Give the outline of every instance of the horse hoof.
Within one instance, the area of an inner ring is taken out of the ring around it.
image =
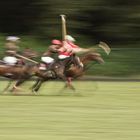
[[[33,89],[32,92],[33,93],[36,95],[38,94],[36,90]]]
[[[74,86],[70,85],[72,86],[70,86],[66,84],[64,87],[64,89],[68,88],[74,91],[76,90]]]
[[[73,86],[69,88],[72,90],[75,91],[76,90]]]

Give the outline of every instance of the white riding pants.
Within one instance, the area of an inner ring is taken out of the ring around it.
[[[64,59],[70,57],[70,56],[63,55],[59,55],[58,58],[60,59]]]
[[[46,63],[49,64],[54,62],[54,59],[51,57],[43,56],[42,58],[41,56],[41,61]]]

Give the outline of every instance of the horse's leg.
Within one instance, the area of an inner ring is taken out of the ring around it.
[[[33,92],[34,90],[34,89],[38,84],[40,80],[39,77],[36,82],[35,81],[35,85],[34,83],[32,87],[31,88]]]
[[[12,88],[11,91],[12,92],[19,90],[22,90],[22,88],[19,88],[20,85],[25,82],[26,79],[20,79],[19,80],[18,79]]]
[[[64,74],[64,66],[62,69],[62,66],[60,70],[60,68],[55,71],[56,75],[57,75],[57,77],[61,79],[67,83],[67,79],[65,75]]]
[[[44,80],[38,79],[38,80],[35,85],[33,85],[32,91],[36,93],[36,91],[37,93],[40,88],[43,82],[46,82]]]
[[[66,89],[67,87],[73,90],[75,90],[75,88],[72,84],[72,78],[71,77],[67,77],[67,81],[65,87]]]
[[[7,91],[11,85],[13,80],[10,80],[9,82],[2,92],[3,93]]]
[[[64,71],[65,67],[63,67],[65,66],[61,67],[55,71],[57,76],[64,81],[65,81],[65,88],[69,87],[70,89],[75,90],[75,89],[72,85],[72,78],[71,77],[67,77],[64,75]]]

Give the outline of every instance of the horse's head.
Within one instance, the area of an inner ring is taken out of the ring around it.
[[[85,64],[91,61],[95,61],[101,64],[102,63],[104,63],[104,61],[99,53],[95,53],[91,52],[93,53],[89,53],[85,55],[80,58],[83,63],[84,64]]]

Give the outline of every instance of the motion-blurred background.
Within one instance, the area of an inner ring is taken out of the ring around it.
[[[9,35],[15,35],[21,37],[21,42],[20,44],[21,48],[28,47],[32,48],[41,52],[48,49],[47,48],[50,44],[52,39],[56,38],[61,39],[61,23],[60,14],[65,14],[67,17],[67,29],[69,34],[76,38],[77,42],[76,43],[82,47],[93,47],[100,41],[104,41],[110,46],[112,50],[111,54],[107,56],[102,52],[101,52],[106,62],[104,65],[95,65],[87,72],[90,74],[100,76],[128,76],[139,77],[140,71],[140,1],[138,0],[100,0],[68,0],[70,1],[62,0],[1,0],[0,3],[0,52],[2,58],[3,52],[3,48],[5,41],[5,37]]]

